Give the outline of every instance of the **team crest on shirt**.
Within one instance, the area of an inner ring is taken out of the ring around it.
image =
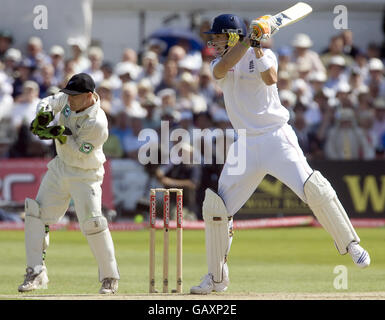
[[[252,59],[249,63],[249,71],[250,73],[254,72],[254,62]]]
[[[86,143],[83,143],[79,149],[79,151],[84,152],[82,153],[89,154],[94,148],[94,146],[90,143],[84,142]]]
[[[63,113],[64,117],[68,118],[70,116],[71,112],[71,110],[69,106],[67,104],[62,110],[62,115]]]

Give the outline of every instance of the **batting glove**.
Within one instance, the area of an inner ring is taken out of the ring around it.
[[[234,32],[230,32],[229,34],[228,32],[229,37],[227,45],[230,47],[234,47],[239,40],[239,34]]]

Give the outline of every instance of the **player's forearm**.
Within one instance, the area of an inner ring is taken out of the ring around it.
[[[242,42],[238,42],[229,52],[225,54],[219,63],[215,66],[214,70],[214,74],[215,78],[220,79],[224,77],[225,77],[226,73],[237,64],[247,51],[250,46],[249,44],[249,40],[245,38]]]
[[[257,67],[260,72],[262,80],[263,80],[265,84],[269,86],[274,84],[277,83],[277,72],[274,66],[269,66],[271,65],[271,61],[267,60],[265,56],[262,48],[254,48],[255,55],[257,59]]]

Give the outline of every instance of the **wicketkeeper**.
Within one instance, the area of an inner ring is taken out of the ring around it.
[[[95,84],[92,78],[84,72],[73,76],[62,91],[55,95],[42,99],[38,105],[38,113],[31,125],[31,132],[42,139],[54,139],[57,151],[57,156],[47,164],[48,170],[41,183],[36,199],[25,198],[25,239],[27,268],[24,282],[18,288],[19,292],[24,292],[47,287],[48,280],[47,269],[44,262],[46,249],[49,243],[49,225],[56,223],[65,213],[72,197],[81,231],[85,236],[98,264],[99,270],[99,279],[102,283],[99,293],[104,294],[115,293],[118,288],[119,273],[116,261],[113,242],[106,219],[101,212],[102,183],[104,174],[103,164],[106,160],[102,147],[108,136],[108,124],[106,116],[100,105],[100,98],[95,92]],[[56,113],[60,113],[58,125],[50,125]]]

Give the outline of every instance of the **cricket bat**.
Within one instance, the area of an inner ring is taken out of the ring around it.
[[[276,20],[277,25],[279,29],[290,25],[291,24],[301,20],[311,13],[313,8],[309,5],[303,2],[298,2],[298,3],[291,7],[273,16]]]

